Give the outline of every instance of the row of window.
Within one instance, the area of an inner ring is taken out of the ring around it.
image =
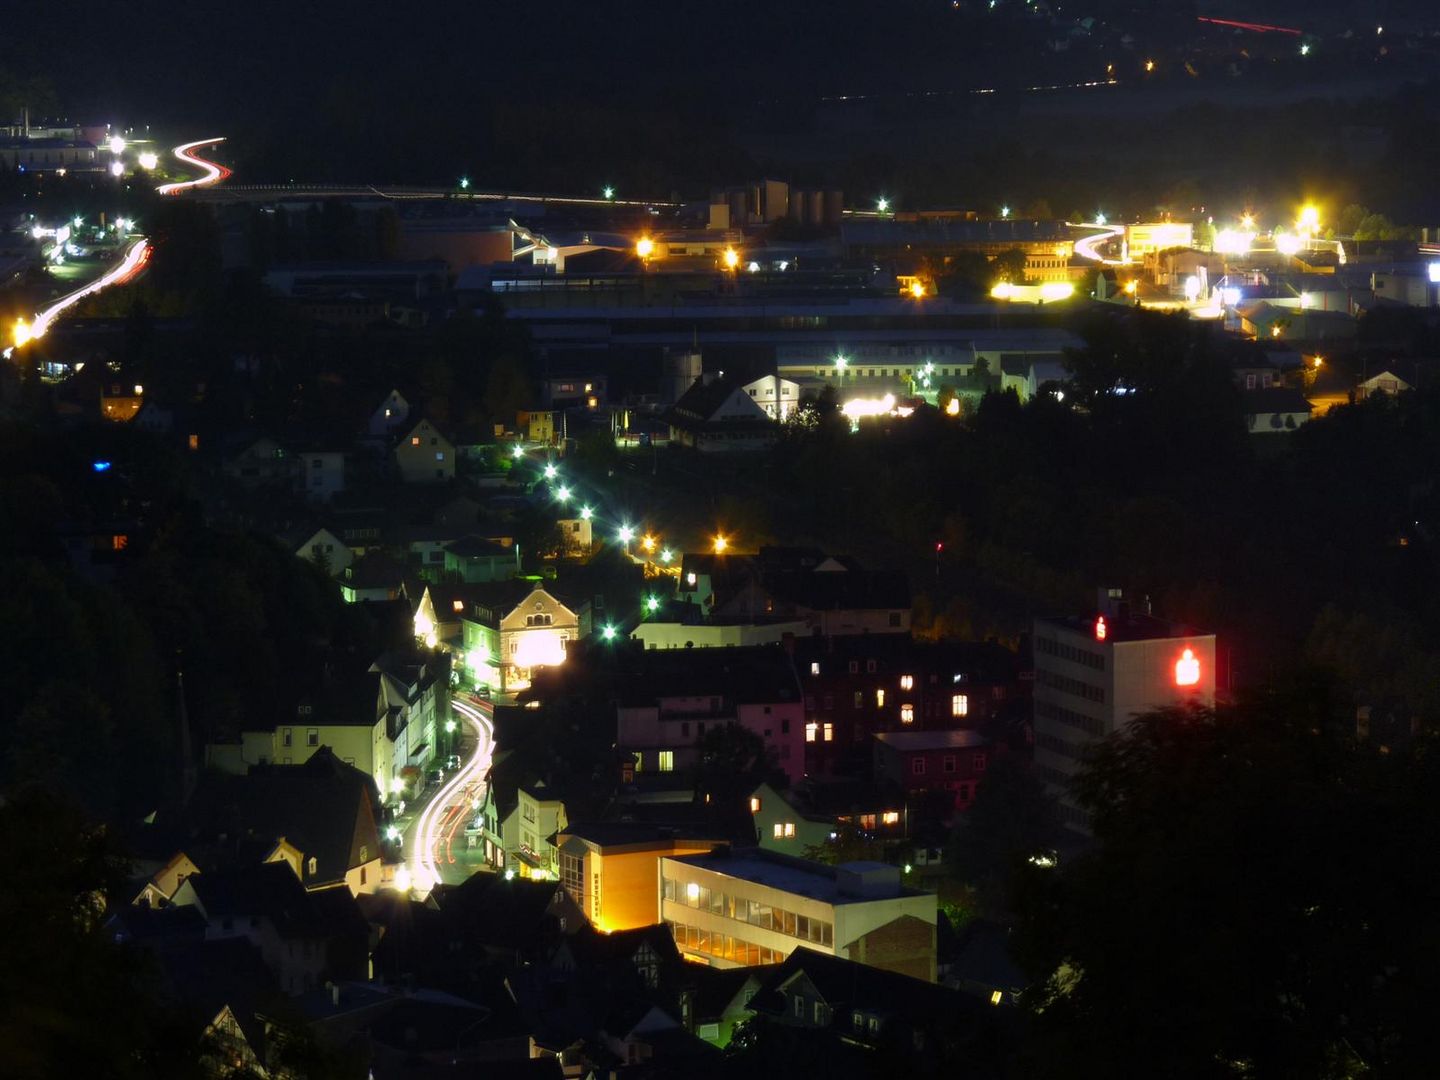
[[[926,757],[922,755],[916,755],[911,758],[911,769],[912,775],[919,776],[926,775],[928,767]],[[946,774],[954,774],[957,770],[957,756],[953,755],[945,755],[942,759],[942,771]],[[987,757],[983,752],[972,755],[972,772],[982,772],[986,769]]]
[[[1105,657],[1103,653],[1076,647],[1059,641],[1055,639],[1041,636],[1035,639],[1034,647],[1037,652],[1087,666],[1099,671],[1105,671]]]
[[[306,736],[306,745],[309,747],[317,747],[319,744],[319,734],[318,729],[307,729]],[[287,727],[282,729],[282,746],[290,748],[293,744],[293,729]]]
[[[1075,744],[1049,733],[1037,732],[1035,737],[1037,746],[1064,757],[1077,761],[1083,760],[1086,749],[1085,745]]]
[[[1079,679],[1039,668],[1036,672],[1036,681],[1044,686],[1094,702],[1101,704],[1105,703],[1106,693],[1103,687],[1096,686]]]
[[[693,908],[828,947],[833,944],[833,924],[827,921],[802,915],[757,901],[734,896],[693,882],[683,883],[673,878],[662,878],[662,895],[664,899],[684,904]]]
[[[743,966],[753,966],[763,964],[777,964],[783,962],[786,954],[731,935],[711,931],[667,920],[678,948],[732,961]]]
[[[1100,737],[1104,735],[1104,724],[1100,719],[1081,714],[1054,703],[1036,700],[1035,705],[1035,714],[1038,719],[1051,720],[1083,731],[1093,736]]]
[[[952,694],[950,701],[951,715],[955,717],[968,716],[968,694]],[[910,703],[905,703],[900,706],[902,723],[911,723],[914,719],[914,706]],[[852,707],[857,710],[864,708],[865,690],[855,690],[852,697]],[[877,709],[884,709],[886,701],[886,690],[878,687],[875,691],[875,704]],[[824,707],[826,711],[832,711],[834,707],[834,696],[828,693],[824,698]],[[805,700],[806,708],[813,712],[816,705],[815,695],[807,695]],[[927,707],[929,714],[934,715],[935,709],[933,703]],[[902,685],[902,689],[909,690],[913,687]]]

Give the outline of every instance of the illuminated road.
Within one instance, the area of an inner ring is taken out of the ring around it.
[[[1124,234],[1124,228],[1117,226],[1106,226],[1094,225],[1100,231],[1076,241],[1074,247],[1074,253],[1080,257],[1107,265],[1123,265],[1123,260],[1107,258],[1099,253],[1098,247]]]
[[[454,849],[457,835],[464,844],[463,829],[473,816],[483,790],[483,782],[490,765],[493,748],[493,709],[488,703],[480,704],[459,697],[452,699],[452,709],[456,717],[473,728],[476,741],[474,751],[454,775],[450,777],[420,813],[413,831],[413,852],[409,861],[410,879],[415,890],[426,892],[436,883],[457,877],[457,861]]]
[[[139,239],[134,242],[116,264],[98,278],[81,288],[64,296],[37,314],[29,324],[19,321],[14,330],[15,345],[19,346],[44,336],[58,317],[84,299],[114,285],[125,284],[141,272],[148,261],[153,249],[147,240]]]
[[[165,184],[158,187],[157,192],[162,195],[176,195],[188,191],[216,184],[231,176],[231,170],[219,164],[200,157],[192,152],[198,148],[213,145],[225,141],[222,136],[194,141],[177,147],[172,151],[175,157],[187,165],[201,170],[204,175],[195,179]]]

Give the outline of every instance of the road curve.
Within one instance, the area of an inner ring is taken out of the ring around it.
[[[1124,228],[1117,226],[1094,226],[1101,231],[1077,240],[1074,245],[1074,253],[1080,257],[1107,265],[1123,265],[1123,260],[1110,259],[1103,256],[1097,250],[1098,245],[1124,235]]]
[[[153,250],[148,240],[138,238],[126,251],[123,257],[105,273],[81,288],[65,295],[37,314],[31,323],[18,322],[15,332],[15,345],[22,345],[44,336],[58,317],[84,299],[108,287],[126,283],[140,273],[148,261]]]
[[[490,764],[493,747],[492,708],[456,698],[452,700],[452,708],[456,716],[473,727],[476,738],[475,751],[429,802],[418,818],[415,829],[410,870],[412,887],[420,892],[427,892],[442,879],[441,864],[452,865],[455,861],[452,851],[453,839],[473,813],[472,800],[477,799]]]
[[[159,195],[174,195],[197,188],[209,186],[220,182],[231,176],[231,170],[222,165],[197,156],[192,152],[201,147],[213,145],[225,141],[224,136],[193,141],[174,148],[173,153],[176,158],[189,166],[200,169],[204,175],[199,178],[165,184],[156,188]]]

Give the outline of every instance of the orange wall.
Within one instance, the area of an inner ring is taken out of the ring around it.
[[[600,919],[594,920],[598,929],[610,931],[653,925],[660,921],[659,904],[659,859],[667,856],[708,853],[714,845],[704,842],[680,842],[673,845],[634,852],[617,852],[604,855],[592,852],[586,857],[586,872],[589,877],[586,884],[587,899],[597,871],[600,875]]]

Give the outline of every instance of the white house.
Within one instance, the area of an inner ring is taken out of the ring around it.
[[[762,450],[774,444],[779,434],[778,424],[745,388],[729,380],[717,379],[707,383],[702,379],[691,386],[667,414],[671,442],[706,452],[725,452]]]
[[[344,541],[328,528],[321,527],[301,543],[294,551],[297,557],[311,561],[323,567],[327,573],[334,577],[342,576],[347,568],[352,565],[356,557],[353,551]]]
[[[799,400],[799,384],[794,381],[774,375],[767,375],[746,384],[742,388],[764,411],[771,419],[784,421],[797,409]]]
[[[345,453],[341,450],[308,450],[296,454],[296,489],[312,502],[327,502],[345,489]]]
[[[1299,390],[1280,387],[1272,387],[1267,389],[1247,390],[1242,393],[1242,405],[1248,430],[1255,435],[1283,433],[1294,430],[1310,420],[1313,407]]]
[[[407,483],[442,483],[454,478],[455,470],[455,446],[430,421],[421,419],[400,441],[394,451],[396,463],[402,480]]]
[[[410,407],[408,402],[398,390],[393,390],[371,416],[367,428],[369,435],[382,438],[390,436],[402,428],[409,419]]]

